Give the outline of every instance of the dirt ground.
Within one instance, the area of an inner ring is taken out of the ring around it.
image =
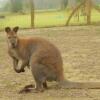
[[[19,36],[24,37],[29,37],[39,36],[47,39],[54,43],[60,50],[61,51],[64,63],[64,71],[66,79],[73,81],[100,81],[100,26],[80,26],[82,27],[77,26],[75,27],[66,27],[50,28],[30,30],[20,30],[19,32]],[[33,83],[34,85],[34,81],[33,78],[31,74],[31,71],[26,68],[26,72],[24,73],[19,74],[15,73],[12,66],[12,62],[10,58],[7,53],[7,45],[6,36],[5,32],[0,32],[0,100],[100,100],[100,89],[57,89],[54,83],[48,83],[48,84],[50,88],[42,93],[35,93],[31,92],[31,93],[18,94],[18,93],[24,86]]]

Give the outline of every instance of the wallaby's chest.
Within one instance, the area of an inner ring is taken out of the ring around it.
[[[18,51],[17,51],[13,49],[9,49],[8,52],[10,56],[16,58],[16,59],[20,59],[20,55],[19,55]]]

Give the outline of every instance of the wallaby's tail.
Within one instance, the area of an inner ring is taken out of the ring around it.
[[[60,86],[61,88],[65,88],[68,89],[66,88],[71,89],[100,89],[100,82],[73,82],[65,80],[65,81],[60,82]]]

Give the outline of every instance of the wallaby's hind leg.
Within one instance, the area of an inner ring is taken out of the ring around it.
[[[27,85],[23,88],[35,88],[35,85],[31,84],[29,85]]]
[[[19,93],[27,93],[32,92],[32,91],[35,87],[35,85],[31,84],[30,85],[26,85],[24,88],[19,91]],[[45,81],[43,84],[43,88],[48,89],[47,84]]]
[[[43,92],[44,90],[43,86],[41,81],[36,80],[36,85],[35,92]]]
[[[47,83],[45,81],[43,84],[43,88],[48,89]]]
[[[34,89],[38,92],[40,92],[44,91],[44,88],[47,88],[46,80],[46,76],[44,70],[45,72],[44,68],[45,70],[45,66],[41,64],[35,63],[36,64],[31,64],[31,67],[32,73],[36,83],[36,88]]]
[[[26,85],[24,88],[19,91],[19,93],[27,93],[31,92],[34,87],[35,89],[35,85],[29,84],[31,85]]]

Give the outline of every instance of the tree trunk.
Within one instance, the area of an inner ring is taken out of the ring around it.
[[[33,0],[30,0],[31,12],[31,27],[34,28],[34,4]]]

